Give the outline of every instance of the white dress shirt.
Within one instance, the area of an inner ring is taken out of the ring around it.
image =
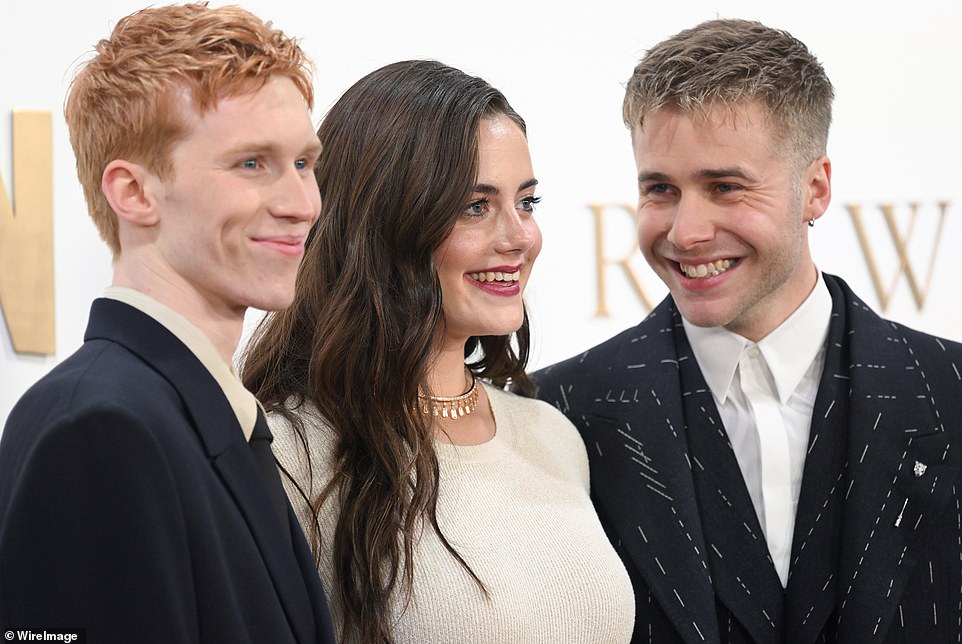
[[[832,300],[820,272],[817,283],[808,297],[791,316],[759,342],[755,343],[722,327],[697,327],[682,320],[697,361],[709,387],[730,440],[783,587],[787,585],[793,531],[810,431],[812,412],[824,363],[825,345],[831,314]]]

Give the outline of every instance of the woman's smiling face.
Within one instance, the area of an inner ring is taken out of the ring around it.
[[[527,141],[519,126],[503,114],[481,119],[478,137],[479,170],[471,200],[459,217],[451,233],[434,253],[442,291],[445,343],[463,343],[471,336],[504,335],[517,331],[523,321],[522,295],[533,264],[540,251],[542,240],[539,228],[533,217],[537,181],[534,177]]]

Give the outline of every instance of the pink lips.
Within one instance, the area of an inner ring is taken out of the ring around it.
[[[491,282],[479,282],[471,280],[475,286],[488,293],[495,295],[508,297],[520,294],[521,290],[520,282],[503,283]]]
[[[274,238],[258,238],[253,241],[280,254],[291,257],[298,257],[302,255],[304,251],[304,237],[276,237]]]

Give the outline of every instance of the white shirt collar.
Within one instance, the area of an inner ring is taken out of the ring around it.
[[[803,303],[778,327],[757,343],[773,376],[779,400],[784,404],[788,401],[821,349],[827,336],[831,316],[832,304],[831,296],[819,271],[815,287]],[[737,365],[746,347],[755,343],[722,327],[696,327],[683,318],[683,324],[694,354],[717,403],[724,403],[729,395]]]

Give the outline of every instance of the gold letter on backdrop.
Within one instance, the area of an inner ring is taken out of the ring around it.
[[[0,303],[14,350],[20,353],[55,354],[52,157],[52,120],[50,111],[15,110],[13,114],[13,176],[12,193],[8,194],[0,178]]]
[[[913,235],[918,214],[919,203],[909,203],[911,214],[907,229],[903,235],[898,228],[892,203],[879,205],[892,240],[899,263],[894,276],[887,291],[883,286],[882,282],[861,215],[861,207],[857,204],[845,205],[851,217],[883,312],[887,309],[900,278],[904,273],[918,310],[923,310],[931,282],[948,206],[948,202],[939,202],[939,219],[930,254],[924,285],[921,284],[908,256],[908,248]]]
[[[633,206],[627,205],[599,205],[588,205],[594,214],[595,224],[596,247],[597,303],[596,317],[608,317],[610,313],[607,307],[605,270],[607,265],[614,265],[622,268],[635,292],[649,312],[653,307],[650,300],[637,274],[629,262],[639,252],[637,241],[632,245],[631,250],[624,258],[617,260],[607,258],[604,251],[604,222],[603,217],[605,209],[612,207],[625,211],[630,217],[634,218],[635,210]]]

